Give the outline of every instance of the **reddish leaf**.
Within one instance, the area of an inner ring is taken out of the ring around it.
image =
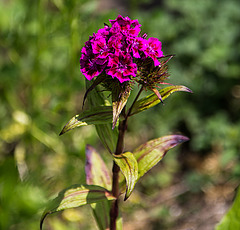
[[[93,147],[89,145],[87,145],[86,148],[86,163],[85,167],[86,179],[87,184],[92,185],[90,184],[98,185],[107,189],[110,190],[111,188],[112,183],[111,176],[107,167],[101,157]]]
[[[138,170],[139,178],[141,177],[148,171],[153,167],[164,157],[168,150],[169,150],[177,145],[189,140],[190,139],[186,137],[181,135],[168,135],[170,136],[166,136],[149,141],[139,147],[133,152],[136,159],[137,159],[138,165]]]

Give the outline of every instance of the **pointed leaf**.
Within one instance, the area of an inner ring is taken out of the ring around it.
[[[153,167],[164,157],[168,150],[169,150],[179,144],[189,140],[190,139],[186,137],[181,135],[168,135],[170,136],[166,136],[149,141],[139,147],[133,152],[136,159],[138,163],[138,170],[139,178],[141,177],[148,171]]]
[[[128,199],[132,192],[138,179],[138,165],[136,160],[134,156],[131,152],[127,152],[119,155],[114,155],[113,154],[115,163],[118,165],[126,180],[126,191],[125,198],[124,200]]]
[[[112,125],[110,124],[101,124],[99,125],[95,125],[96,130],[99,137],[105,147],[111,154],[114,153],[116,147],[118,136],[118,129],[116,129],[112,130]]]
[[[65,125],[60,134],[61,135],[77,127],[91,125],[111,123],[112,121],[112,107],[110,106],[98,106],[100,107],[95,107],[90,110],[86,110],[75,116]]]
[[[108,200],[114,200],[115,198],[110,193],[110,192],[103,188],[99,186],[93,185],[74,185],[64,190],[59,193],[58,197],[53,200],[52,201],[44,212],[41,219],[40,225],[40,229],[42,229],[42,226],[43,222],[47,215],[56,212],[71,208],[79,207],[88,204],[96,203],[101,201]]]
[[[162,97],[160,93],[157,89],[158,88],[153,88],[152,90],[161,102],[163,103]]]
[[[156,92],[143,98],[137,101],[134,105],[132,109],[132,111],[130,115],[133,115],[140,112],[148,109],[160,103],[161,101],[157,95]],[[177,86],[170,86],[160,90],[159,92],[163,101],[173,93],[178,91],[191,92],[192,92],[190,89],[184,86],[179,85]]]
[[[119,89],[118,87],[115,87],[112,92],[112,97],[113,115],[113,128],[112,126],[113,130],[116,124],[120,114],[121,114],[122,110],[126,104],[131,92],[129,89],[124,89],[124,88]]]
[[[86,177],[86,181],[88,185],[95,184],[93,185],[98,185],[105,188],[109,190],[111,189],[112,182],[110,174],[108,169],[101,157],[92,146],[88,145],[86,147],[86,160],[85,169]]]

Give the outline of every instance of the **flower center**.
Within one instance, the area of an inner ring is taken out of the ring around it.
[[[123,63],[120,62],[118,65],[118,72],[119,72],[123,73],[127,68],[127,64]]]

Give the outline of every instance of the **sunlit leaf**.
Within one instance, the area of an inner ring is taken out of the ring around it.
[[[130,115],[134,115],[135,114],[153,107],[161,102],[155,91],[155,93],[154,93],[143,98],[139,100],[135,103],[133,107]],[[190,89],[184,86],[179,85],[177,86],[170,86],[163,89],[159,90],[162,100],[163,101],[173,93],[178,91],[191,92],[192,92]]]
[[[98,107],[93,108],[90,110],[86,110],[75,116],[65,125],[60,134],[61,135],[77,127],[90,125],[103,124],[111,123],[112,121],[112,107],[110,106],[100,106]]]
[[[112,93],[112,97],[113,115],[113,126],[112,124],[113,130],[115,126],[119,117],[119,116],[127,102],[128,99],[130,95],[130,88],[128,89],[120,89],[117,87],[113,89]]]
[[[49,203],[49,205],[44,212],[41,219],[40,225],[40,229],[42,229],[42,225],[44,220],[48,214],[50,214],[67,209],[72,208],[79,207],[84,205],[89,204],[100,202],[106,200],[113,200],[116,198],[111,195],[109,191],[99,186],[93,185],[74,185],[60,192],[58,196],[53,200]]]
[[[235,230],[240,229],[240,193],[240,189],[238,189],[238,192],[234,202],[232,206],[225,216],[223,218],[219,224],[215,227],[215,230]]]
[[[190,139],[186,137],[181,135],[168,135],[170,136],[166,136],[149,141],[146,143],[138,147],[133,153],[138,163],[139,177],[140,178],[141,177],[148,171],[153,167],[164,157],[168,150],[169,150],[177,145],[189,140]]]
[[[126,191],[125,198],[124,200],[128,199],[128,198],[131,194],[138,179],[138,165],[136,160],[134,156],[131,152],[126,152],[119,155],[114,155],[114,160],[117,165],[118,165],[126,180]]]
[[[107,167],[101,157],[92,146],[88,145],[86,147],[86,162],[85,167],[86,179],[86,183],[89,185],[98,185],[105,188],[109,190],[111,189],[112,181],[111,176]]]

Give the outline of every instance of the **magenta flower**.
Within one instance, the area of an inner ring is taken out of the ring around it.
[[[116,23],[118,23],[121,27],[125,27],[129,25],[132,25],[133,27],[137,26],[141,26],[138,21],[139,20],[132,20],[128,17],[125,17],[125,18],[120,15],[118,15],[118,17],[114,20],[109,20],[109,21],[111,24],[112,25]]]
[[[106,39],[102,37],[97,37],[92,43],[92,50],[94,54],[98,55],[99,58],[106,58],[109,54],[109,49],[106,42]]]
[[[112,51],[112,53],[118,54],[120,52],[124,52],[126,48],[126,44],[127,45],[124,38],[123,39],[123,35],[119,33],[116,34],[111,36],[109,40],[108,41],[108,46],[111,51]]]
[[[106,65],[105,62],[107,62],[103,59],[96,59],[94,56],[92,57],[86,55],[82,55],[82,57],[80,59],[80,64],[81,68],[80,69],[84,76],[89,80],[90,80],[95,77],[99,75],[104,69]]]
[[[85,46],[82,48],[81,53],[84,55],[91,55],[92,53],[92,46],[91,41],[93,38],[94,37],[90,36],[88,41],[85,42]]]
[[[141,37],[137,37],[135,38],[130,37],[129,36],[128,41],[130,45],[130,49],[133,53],[133,57],[137,58],[141,58],[139,51],[143,51],[145,48],[146,40]]]
[[[146,65],[146,57],[149,57],[150,62],[156,66],[160,65],[158,58],[162,57],[163,53],[161,49],[161,42],[156,38],[151,37],[147,40],[147,35],[139,36],[141,29],[138,20],[131,20],[130,18],[119,15],[115,20],[109,20],[111,25],[110,26],[106,25],[91,36],[82,49],[82,55],[80,59],[80,70],[87,79],[90,80],[102,73],[118,79],[120,83],[127,81],[137,76],[137,70],[141,69],[141,66]]]
[[[133,64],[132,58],[130,54],[122,55],[124,54],[119,53],[119,56],[113,55],[110,56],[108,65],[110,68],[106,70],[106,73],[114,78],[117,78],[120,82],[121,83],[125,81],[129,81],[130,80],[130,76],[136,76],[137,70],[137,66],[134,62]]]
[[[112,32],[117,31],[122,33],[128,36],[137,36],[139,33],[141,29],[140,28],[141,25],[138,22],[138,20],[131,20],[131,19],[127,17],[123,18],[120,14],[115,20],[109,20],[112,26],[111,31]]]
[[[118,24],[119,25],[121,30],[124,31],[130,28],[131,22],[132,20],[130,18],[126,17],[124,19],[121,15],[117,15],[119,16],[114,20],[109,20],[109,21],[113,27],[115,23],[116,24]]]
[[[154,62],[155,67],[156,66],[160,65],[160,63],[157,58],[158,56],[158,58],[163,56],[163,52],[161,50],[161,42],[156,38],[150,37],[145,44],[146,47],[145,48],[144,52],[147,57],[148,57],[148,56],[152,58]]]
[[[138,35],[140,32],[141,31],[140,26],[135,26],[137,27],[131,28],[129,29],[128,32],[129,35],[134,37],[138,36]]]
[[[102,37],[107,36],[108,36],[110,32],[110,27],[107,25],[105,25],[104,28],[99,29],[96,35],[97,36],[104,36]]]

